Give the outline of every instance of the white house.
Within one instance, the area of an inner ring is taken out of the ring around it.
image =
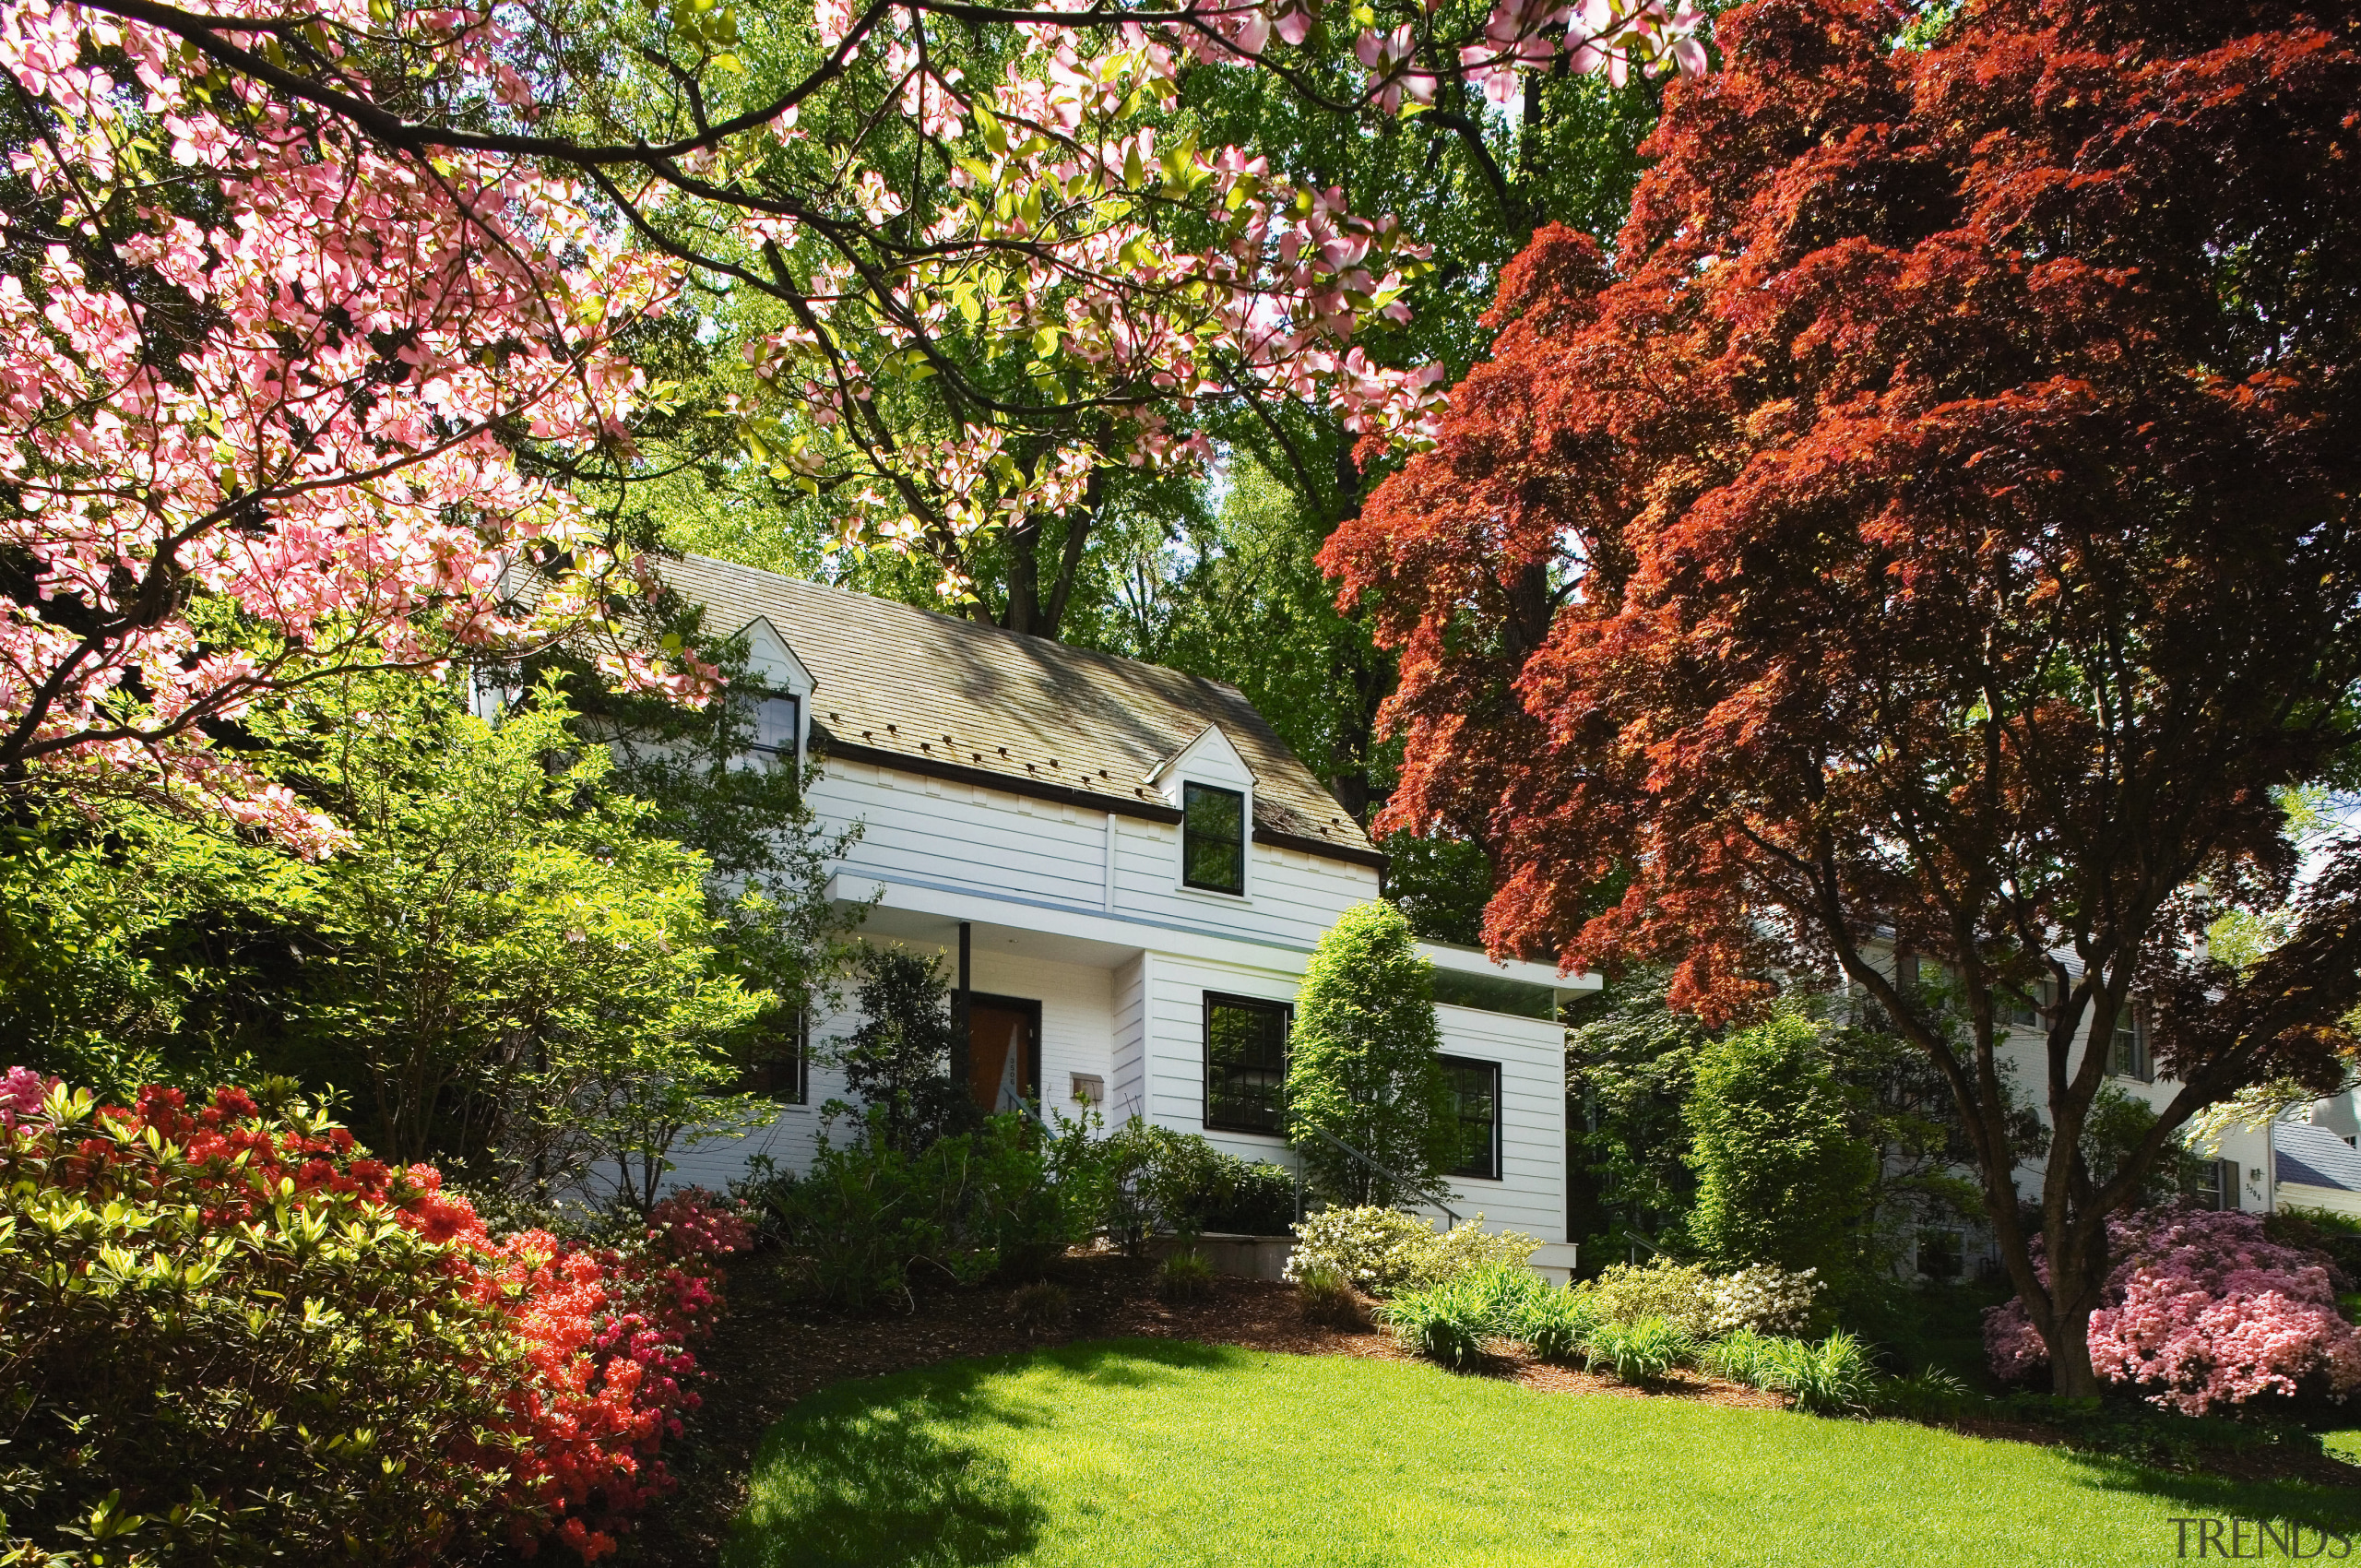
[[[706,632],[748,638],[758,741],[786,765],[810,757],[821,768],[809,802],[830,831],[860,824],[860,841],[832,871],[831,897],[869,907],[863,937],[943,954],[964,993],[969,1023],[963,1073],[980,1105],[1020,1094],[1056,1108],[1095,1102],[1110,1124],[1135,1113],[1254,1159],[1292,1164],[1277,1119],[1292,1004],[1311,949],[1347,907],[1379,896],[1385,859],[1239,691],[1219,683],[733,564],[692,556],[663,567],[670,586],[706,609]],[[1495,963],[1475,950],[1427,945],[1438,971],[1438,1018],[1472,1158],[1451,1180],[1453,1208],[1550,1242],[1536,1262],[1567,1266],[1565,1075],[1559,1002],[1598,982],[1535,963]],[[821,1105],[842,1091],[821,1050],[784,1041],[770,1124],[688,1150],[674,1179],[718,1184],[759,1152],[791,1169],[809,1158]],[[810,1020],[811,1045],[843,1036],[855,1021],[840,1016]]]
[[[2274,1155],[2272,1129],[2235,1125],[2224,1132],[2204,1163],[2202,1180],[2188,1197],[2202,1207],[2269,1212],[2285,1204],[2316,1203],[2316,1199],[2284,1191],[2287,1169],[2284,1154]],[[2013,1078],[2025,1103],[2048,1121],[2044,1084],[2047,1070],[2046,1028],[2041,1010],[2015,998],[1998,998],[1996,1056]],[[2108,1086],[2161,1111],[2177,1091],[2178,1084],[2158,1070],[2149,1046],[2144,1008],[2136,1001],[2118,1019],[2105,1045]],[[1913,983],[1939,992],[1957,985],[1954,970],[1939,960],[1922,956],[1904,956]],[[2016,1172],[2018,1192],[2030,1201],[2040,1195],[2046,1168],[2039,1162],[2022,1165]],[[1993,1256],[1989,1238],[1964,1232],[1959,1239],[1969,1253]],[[2078,1073],[2091,1045],[2087,1037],[2070,1052],[2067,1071]],[[2080,976],[2080,965],[2070,955],[2058,955],[2071,975]],[[1878,967],[1891,974],[1894,955],[1880,951]],[[2355,1191],[2356,1212],[2361,1212],[2361,1191]]]

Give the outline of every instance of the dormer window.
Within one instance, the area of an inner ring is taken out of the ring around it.
[[[1184,885],[1191,888],[1231,894],[1243,894],[1245,873],[1245,795],[1240,791],[1189,782],[1183,786],[1182,861]]]
[[[746,750],[765,766],[792,768],[797,762],[800,722],[800,705],[797,696],[754,690],[733,693],[730,698],[736,722],[743,728]]]

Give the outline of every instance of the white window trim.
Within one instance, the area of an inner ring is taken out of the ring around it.
[[[1253,832],[1253,784],[1240,786],[1211,779],[1183,778],[1176,783],[1174,797],[1183,803],[1183,818],[1174,825],[1174,855],[1172,864],[1172,885],[1175,892],[1227,909],[1252,908],[1256,880]],[[1185,792],[1189,783],[1241,796],[1240,890],[1233,893],[1195,885],[1187,881]]]

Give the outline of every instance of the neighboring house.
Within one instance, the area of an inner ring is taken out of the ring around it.
[[[2270,1172],[2270,1137],[2261,1127],[2237,1127],[2225,1132],[2189,1195],[2190,1202],[2208,1208],[2268,1211],[2275,1207]],[[2047,1121],[2047,1104],[2041,1087],[2047,1076],[2047,1046],[2041,1007],[2011,996],[1996,999],[1997,1020],[2003,1028],[1995,1048],[2004,1072],[2012,1070],[2019,1094]],[[2144,1010],[2136,1000],[2117,1021],[2106,1042],[2108,1086],[2162,1111],[2178,1086],[2157,1070],[2149,1044]],[[1912,983],[1940,992],[1957,984],[1955,971],[1937,959],[1905,956]],[[2038,1199],[2046,1167],[2037,1162],[2020,1166],[2016,1173],[2019,1193],[2028,1199]],[[1970,1256],[1993,1256],[1989,1238],[1967,1234],[1955,1239]],[[2090,1042],[2086,1037],[2069,1057],[2069,1073],[2078,1072]],[[2079,967],[2068,957],[2069,970],[2079,975]],[[2034,1000],[2047,1006],[2047,995]]]
[[[2272,1144],[2276,1206],[2323,1209],[2361,1218],[2361,1152],[2356,1152],[2353,1136],[2337,1131],[2335,1108],[2342,1107],[2345,1123],[2351,1122],[2351,1095],[2319,1103],[2307,1122],[2282,1117],[2267,1129]]]
[[[964,993],[969,1024],[961,1075],[984,1108],[1037,1097],[1047,1111],[1095,1104],[1111,1126],[1134,1113],[1254,1159],[1293,1164],[1278,1128],[1292,1004],[1312,947],[1347,907],[1379,896],[1385,858],[1235,687],[734,564],[692,556],[662,568],[670,586],[705,609],[707,634],[746,637],[756,741],[783,765],[819,764],[810,801],[826,828],[863,830],[829,884],[832,897],[869,908],[863,937],[941,955]],[[1451,1182],[1453,1208],[1552,1242],[1536,1262],[1566,1266],[1565,1078],[1560,1001],[1597,980],[1430,944],[1438,976],[1438,1016],[1470,1156]],[[682,1155],[674,1180],[718,1184],[759,1152],[792,1170],[809,1159],[823,1103],[843,1092],[825,1049],[857,1020],[814,1016],[763,1074],[778,1105],[776,1120],[741,1138],[712,1138]]]

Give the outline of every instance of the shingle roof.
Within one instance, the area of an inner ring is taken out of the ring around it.
[[[661,576],[686,600],[706,606],[706,632],[733,636],[758,617],[767,621],[814,676],[814,727],[826,739],[898,756],[929,770],[947,765],[1003,778],[1019,786],[1057,786],[1122,807],[1163,801],[1145,779],[1159,765],[1217,723],[1253,773],[1256,828],[1322,843],[1361,858],[1375,853],[1366,836],[1236,687],[1136,660],[1080,648],[738,564],[691,555],[661,564]]]
[[[2361,1192],[2361,1154],[2330,1129],[2308,1123],[2280,1121],[2272,1128],[2276,1161],[2275,1181]]]

